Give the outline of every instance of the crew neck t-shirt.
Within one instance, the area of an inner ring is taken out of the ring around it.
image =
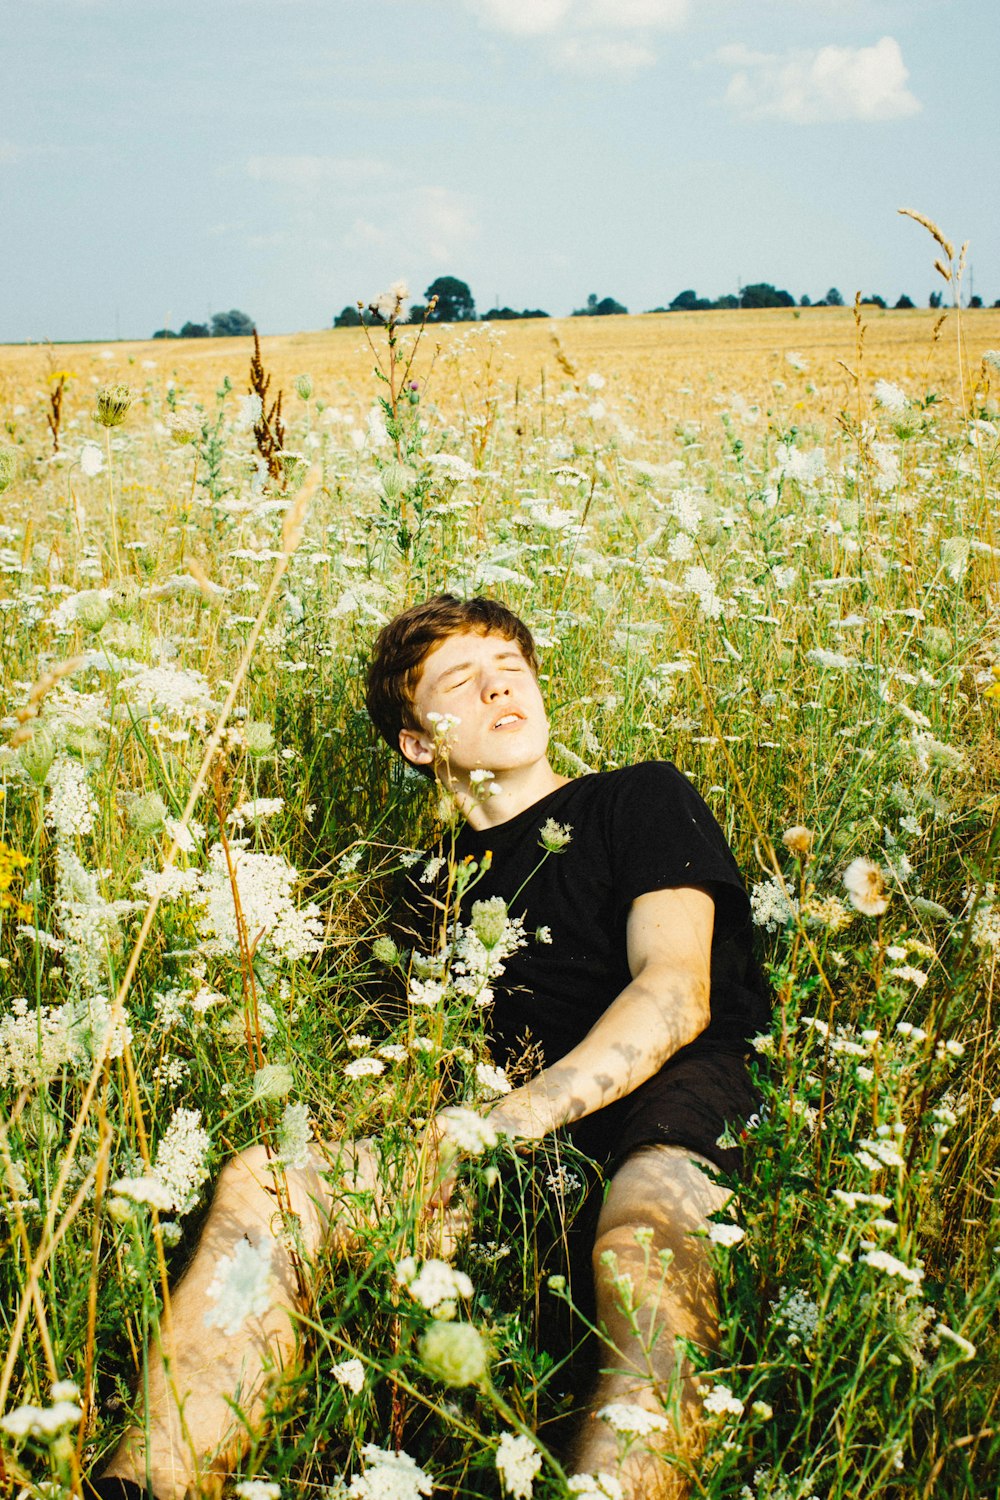
[[[495,998],[488,1022],[491,1050],[498,1064],[511,1064],[533,1046],[539,1067],[553,1064],[579,1042],[630,981],[625,926],[634,899],[654,890],[687,886],[702,888],[714,899],[709,1025],[695,1040],[668,1060],[661,1072],[695,1056],[744,1055],[750,1037],[768,1027],[770,1006],[764,981],[754,956],[749,902],[736,862],[712,813],[686,777],[670,762],[648,762],[614,771],[589,774],[561,786],[508,821],[478,833],[467,823],[456,838],[456,859],[471,858],[481,863],[489,850],[491,865],[466,895],[461,915],[466,921],[473,901],[499,895],[507,903],[510,917],[522,917],[529,942],[507,959],[504,972],[493,984]],[[544,852],[540,829],[549,819],[569,829],[569,842],[557,853]]]

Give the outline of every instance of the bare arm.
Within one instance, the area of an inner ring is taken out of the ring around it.
[[[715,903],[706,892],[690,887],[654,891],[638,897],[630,909],[627,926],[627,956],[632,979],[576,1047],[496,1106],[488,1116],[496,1128],[512,1136],[537,1139],[564,1124],[586,1116],[628,1094],[658,1071],[665,1061],[704,1030],[709,1020],[710,959]]]

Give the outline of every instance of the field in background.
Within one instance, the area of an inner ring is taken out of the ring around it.
[[[555,330],[571,359],[621,385],[644,412],[669,396],[674,416],[708,407],[736,386],[745,397],[776,399],[770,383],[788,377],[782,366],[787,353],[801,353],[808,363],[815,391],[796,409],[826,420],[841,405],[850,403],[851,382],[838,360],[855,367],[856,341],[852,310],[815,308],[547,320],[431,328],[415,374],[423,374],[437,343],[445,354],[456,338],[485,335],[487,329],[500,337],[508,357],[507,378],[534,383],[543,367],[558,381],[550,334]],[[210,340],[53,346],[55,368],[75,371],[79,384],[67,392],[67,411],[89,410],[89,384],[129,378],[140,387],[153,373],[146,362],[153,361],[157,384],[174,377],[201,400],[208,399],[225,374],[238,384],[250,357],[248,340]],[[867,375],[901,380],[918,388],[950,390],[956,378],[954,312],[946,318],[936,339],[932,333],[942,314],[929,311],[898,312],[863,309]],[[263,338],[262,346],[275,388],[289,389],[302,370],[311,372],[319,395],[330,401],[365,400],[371,392],[371,358],[360,329],[343,329]],[[6,382],[6,401],[24,400],[29,391],[44,392],[49,367],[47,350],[42,346],[0,346],[0,380]],[[974,367],[986,349],[1000,346],[1000,309],[962,313],[968,361]]]
[[[445,586],[502,594],[538,632],[558,769],[575,774],[651,757],[674,759],[702,790],[740,856],[777,995],[774,1034],[757,1040],[768,1103],[734,1219],[717,1236],[725,1337],[702,1378],[713,1433],[691,1483],[705,1500],[986,1500],[1000,1465],[1000,1050],[996,1038],[1000,749],[1000,354],[1000,312],[964,314],[961,352],[953,314],[865,312],[862,348],[850,309],[595,319],[429,330],[392,412],[360,329],[263,340],[263,359],[287,421],[284,456],[260,463],[246,401],[249,341],[0,349],[0,1092],[0,1416],[6,1474],[54,1500],[114,1441],[141,1373],[140,1350],[160,1317],[163,1267],[183,1264],[213,1174],[234,1148],[261,1141],[291,1167],[311,1134],[383,1132],[401,1162],[446,1096],[485,1108],[480,1020],[457,984],[439,1007],[387,1005],[406,965],[383,943],[393,882],[433,835],[437,812],[423,785],[376,743],[361,707],[361,675],[373,632],[400,604]],[[503,1433],[536,1432],[547,1450],[533,1492],[542,1500],[568,1493],[552,1453],[574,1386],[523,1313],[540,1286],[531,1245],[505,1243],[487,1217],[458,1257],[474,1288],[457,1310],[487,1341],[493,1379],[448,1390],[419,1351],[434,1309],[409,1290],[399,1262],[434,1255],[420,1202],[404,1192],[353,1260],[324,1257],[301,1370],[270,1396],[274,1417],[241,1471],[316,1497],[378,1462],[363,1446],[404,1447],[447,1495],[498,1496],[495,1456]],[[94,422],[98,391],[122,381],[135,397],[117,426]],[[58,458],[45,423],[52,377],[67,371]],[[511,1164],[502,1145],[469,1162],[470,1193]],[[53,1381],[77,1386],[58,1410]]]

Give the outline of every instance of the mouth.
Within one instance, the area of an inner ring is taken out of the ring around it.
[[[493,729],[500,729],[508,727],[509,725],[519,723],[523,721],[524,716],[518,713],[511,712],[504,715],[493,724]]]

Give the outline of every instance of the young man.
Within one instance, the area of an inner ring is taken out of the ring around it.
[[[652,1497],[687,1493],[683,1481],[644,1443],[619,1464],[619,1438],[597,1412],[621,1401],[660,1415],[677,1381],[688,1446],[696,1452],[699,1402],[691,1382],[677,1366],[676,1339],[711,1348],[717,1337],[714,1284],[703,1230],[727,1197],[706,1172],[738,1166],[739,1152],[721,1142],[738,1134],[758,1105],[745,1067],[748,1038],[768,1026],[770,1004],[752,949],[752,926],[745,888],[720,828],[695,790],[671,764],[653,763],[569,780],[548,761],[548,722],[538,683],[534,644],[525,624],[497,601],[440,596],[404,612],[383,629],[376,643],[368,681],[368,711],[386,741],[448,790],[467,820],[454,848],[456,859],[491,857],[487,873],[475,884],[475,898],[502,896],[528,932],[546,929],[549,943],[531,942],[508,958],[489,1019],[495,1061],[515,1062],[529,1044],[543,1066],[490,1112],[493,1125],[511,1137],[536,1140],[562,1130],[610,1175],[593,1247],[596,1307],[611,1347],[571,1463],[578,1472],[615,1472],[629,1495]],[[615,1278],[631,1276],[638,1316],[625,1315]],[[672,1272],[664,1279],[659,1250],[672,1252]],[[484,771],[492,776],[491,796],[483,797]],[[542,859],[545,844],[563,846]]]
[[[530,944],[508,958],[489,1019],[495,1060],[515,1061],[529,1043],[542,1066],[490,1111],[493,1124],[514,1139],[537,1140],[564,1131],[604,1168],[610,1183],[597,1220],[593,1257],[597,1318],[607,1331],[609,1352],[570,1463],[574,1471],[617,1475],[626,1495],[651,1500],[687,1493],[679,1473],[656,1454],[656,1442],[698,1450],[698,1397],[678,1359],[676,1339],[711,1348],[718,1336],[713,1275],[702,1230],[727,1197],[707,1174],[713,1166],[734,1167],[737,1153],[721,1144],[756,1108],[745,1066],[746,1038],[767,1025],[767,1001],[751,952],[749,907],[736,865],[715,820],[688,782],[672,765],[654,763],[570,780],[555,772],[548,758],[548,723],[537,680],[534,644],[525,624],[498,602],[441,595],[398,616],[378,636],[368,677],[368,712],[387,742],[449,792],[468,821],[458,839],[458,857],[493,858],[474,896],[501,895],[529,931],[548,927],[551,942]],[[175,1293],[163,1342],[170,1370],[151,1360],[146,1428],[127,1433],[98,1484],[103,1495],[114,1495],[116,1480],[147,1482],[160,1500],[178,1500],[207,1454],[219,1469],[242,1445],[233,1420],[234,1402],[249,1423],[260,1408],[268,1371],[292,1358],[301,1288],[295,1265],[276,1233],[277,1202],[265,1152],[244,1150],[224,1168],[197,1254]],[[307,1259],[332,1237],[349,1237],[361,1190],[380,1195],[377,1143],[340,1141],[285,1179]],[[271,1241],[274,1295],[267,1311],[227,1339],[207,1339],[203,1316],[218,1259],[243,1242]],[[679,1395],[683,1431],[641,1439],[621,1460],[619,1437],[598,1413],[611,1404],[644,1408],[655,1427],[672,1392]],[[625,1315],[621,1276],[632,1278],[633,1311]],[[480,791],[484,770],[495,784],[488,799]],[[542,829],[557,851],[542,859]],[[665,1277],[659,1250],[674,1257]]]

